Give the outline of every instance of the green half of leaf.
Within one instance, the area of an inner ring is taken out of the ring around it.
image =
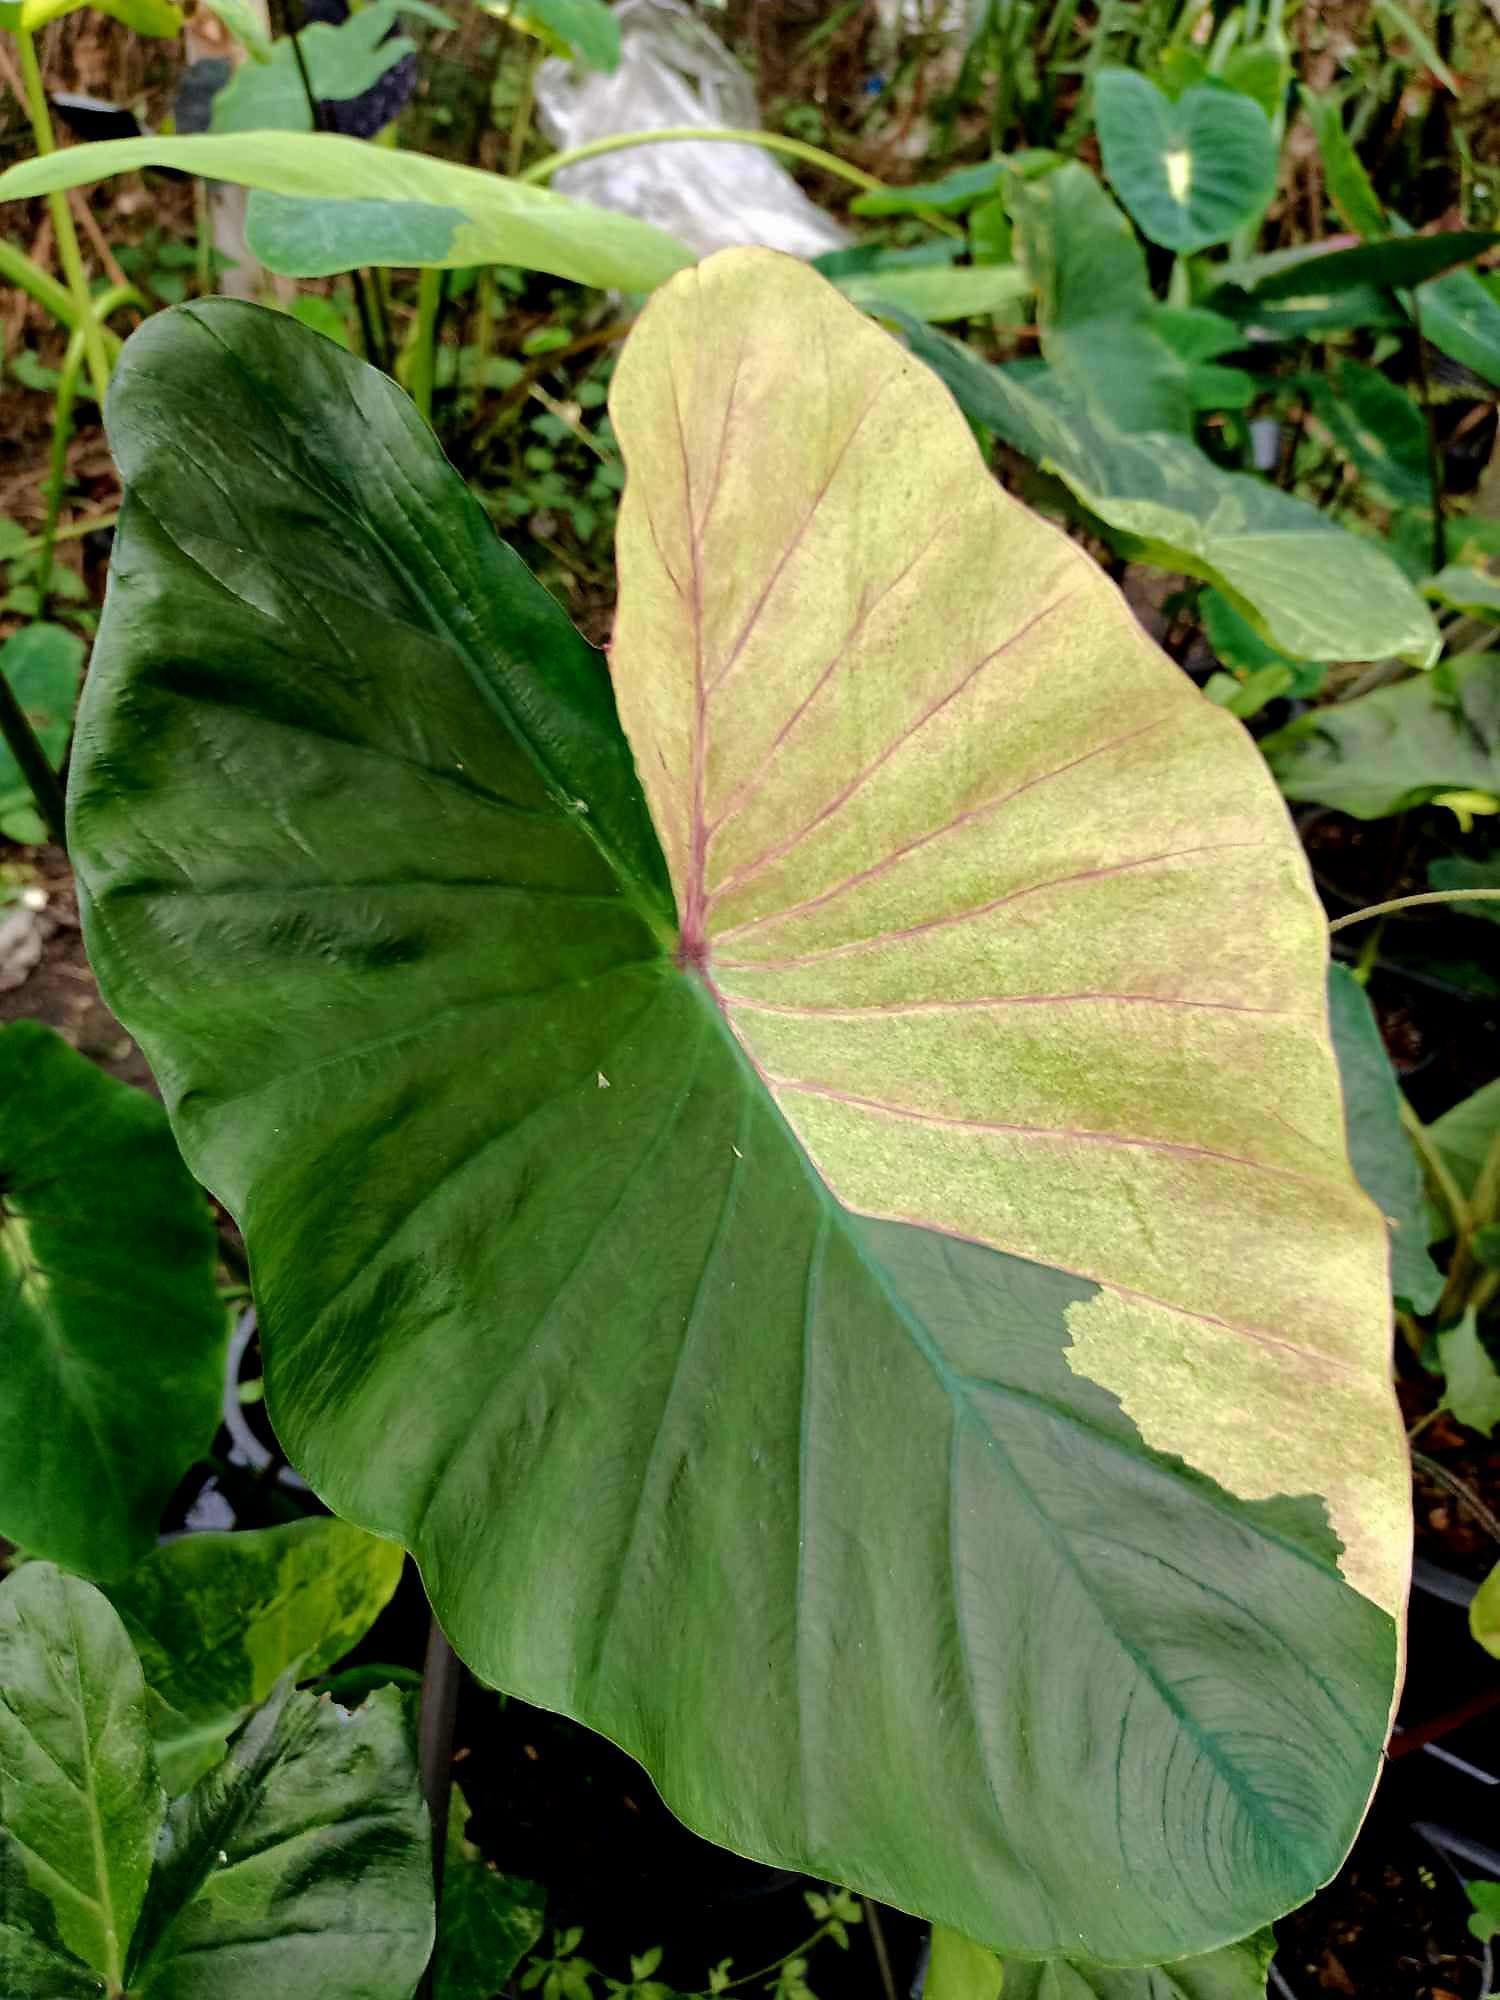
[[[215,1286],[216,1243],[207,1204],[185,1168],[159,1106],[143,1093],[109,1077],[40,1023],[20,1022],[0,1030],[0,1345],[0,1532],[31,1550],[90,1575],[117,1575],[153,1543],[162,1506],[188,1466],[209,1447],[217,1422],[227,1323]]]
[[[254,1260],[273,1420],[303,1473],[346,1515],[413,1547],[446,1630],[484,1679],[588,1722],[637,1755],[687,1822],[739,1851],[862,1888],[1012,1950],[1155,1962],[1217,1946],[1305,1896],[1334,1870],[1365,1808],[1388,1719],[1409,1538],[1404,1446],[1389,1387],[1384,1231],[1349,1174],[1324,1005],[1325,929],[1293,833],[1253,746],[1151,646],[1093,564],[988,479],[963,418],[927,371],[801,264],[746,250],[716,258],[649,307],[617,371],[613,414],[628,466],[612,669],[654,834],[599,661],[509,554],[396,387],[285,317],[222,301],[154,317],[121,360],[110,419],[127,491],[111,596],[72,764],[75,844],[95,965],[151,1057],[193,1163],[242,1221]]]

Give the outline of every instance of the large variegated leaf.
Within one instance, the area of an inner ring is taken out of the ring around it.
[[[659,295],[621,361],[614,413],[629,465],[613,680],[673,879],[671,894],[598,659],[503,548],[397,389],[285,319],[223,302],[154,318],[123,359],[110,417],[127,491],[111,594],[73,760],[73,830],[92,952],[115,1005],[150,1052],[189,1158],[243,1221],[255,1264],[273,1417],[300,1468],[340,1511],[411,1546],[453,1641],[486,1679],[594,1725],[639,1756],[686,1820],[735,1849],[852,1883],[1012,1951],[1155,1962],[1213,1948],[1300,1899],[1335,1868],[1363,1812],[1389,1715],[1407,1552],[1402,1444],[1389,1393],[1383,1231],[1350,1179],[1323,1002],[1323,928],[1289,824],[1251,744],[1147,643],[1097,569],[993,487],[941,386],[803,266],[735,251]]]

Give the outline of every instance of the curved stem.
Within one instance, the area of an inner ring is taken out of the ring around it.
[[[545,183],[562,169],[612,152],[655,143],[687,142],[748,144],[796,158],[869,192],[886,192],[886,184],[869,173],[808,142],[759,130],[701,126],[682,126],[612,134],[562,152],[555,153],[534,164],[517,178],[523,183]],[[916,211],[925,222],[945,234],[961,237],[964,231],[944,217],[927,210]]]
[[[1477,900],[1500,900],[1500,888],[1419,893],[1378,903],[1334,919],[1328,925],[1331,934],[1348,926],[1380,916],[1414,907]]]
[[[66,277],[76,319],[76,328],[82,335],[94,395],[102,410],[109,382],[110,366],[100,321],[95,308],[67,195],[55,190],[47,196],[59,257]],[[31,31],[24,24],[15,30],[27,112],[39,154],[48,154],[57,150],[43,81]]]
[[[433,1845],[432,1862],[435,1893],[440,1912],[453,1779],[452,1764],[458,1700],[463,1670],[434,1613],[431,1622],[423,1674],[418,1723],[418,1755],[421,1785],[430,1818]],[[435,1952],[418,1989],[418,2000],[432,2000],[436,1970]]]
[[[1412,1449],[1411,1454],[1412,1463],[1464,1505],[1496,1543],[1500,1545],[1500,1519],[1490,1510],[1469,1485],[1424,1453]]]
[[[0,739],[4,740],[24,777],[51,838],[61,847],[66,847],[64,795],[58,778],[27,716],[4,673],[0,670]]]
[[[1456,1238],[1463,1240],[1473,1227],[1469,1204],[1459,1188],[1445,1160],[1403,1093],[1398,1093],[1398,1107],[1401,1123],[1411,1139],[1431,1183],[1448,1210]]]

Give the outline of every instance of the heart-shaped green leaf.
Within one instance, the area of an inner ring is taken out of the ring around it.
[[[1104,67],[1094,77],[1095,115],[1105,172],[1136,223],[1151,240],[1185,255],[1225,240],[1266,206],[1275,188],[1277,150],[1270,122],[1260,104],[1236,91],[1212,84],[1193,86],[1174,101],[1146,77],[1126,68]]]
[[[288,276],[326,276],[366,263],[450,267],[496,262],[512,263],[592,285],[647,291],[693,260],[687,248],[650,224],[511,179],[430,156],[331,134],[288,131],[111,140],[70,147],[23,162],[0,175],[0,201],[34,196],[150,166],[168,167],[248,187],[282,199],[258,218],[253,197],[249,245],[267,266]]]
[[[215,1287],[215,1239],[207,1204],[184,1167],[160,1107],[144,1094],[109,1077],[40,1023],[22,1022],[0,1029],[0,1347],[0,1532],[27,1548],[89,1575],[117,1575],[153,1544],[162,1506],[190,1463],[209,1448],[218,1419],[227,1321]]]
[[[397,0],[372,0],[338,24],[315,20],[294,38],[285,35],[272,44],[267,61],[240,65],[213,100],[211,126],[216,135],[260,131],[312,131],[313,117],[298,52],[316,101],[345,101],[360,96],[416,48],[408,37],[391,32],[403,10]]]
[[[320,1517],[275,1528],[230,1534],[194,1534],[158,1547],[106,1592],[126,1625],[159,1708],[153,1720],[158,1761],[169,1790],[177,1794],[216,1760],[228,1735],[270,1692],[288,1667],[303,1681],[322,1673],[359,1642],[384,1607],[399,1581],[403,1560],[400,1548],[332,1518]]]
[[[1010,1949],[1153,1962],[1221,1945],[1328,1877],[1361,1818],[1388,1719],[1407,1554],[1405,1462],[1388,1379],[1384,1235],[1349,1174],[1324,1009],[1324,929],[1294,836],[1250,742],[1154,650],[1093,564],[989,481],[962,418],[930,375],[802,265],[761,252],[730,252],[652,303],[620,362],[613,411],[628,463],[613,679],[676,890],[669,893],[600,663],[503,547],[399,390],[286,319],[222,301],[157,316],[131,342],[111,402],[126,495],[111,596],[73,757],[74,839],[92,953],[114,1003],[149,1050],[190,1158],[241,1219],[254,1256],[273,1419],[303,1472],[345,1513],[414,1547],[446,1629],[484,1678],[591,1723],[641,1758],[687,1821],[741,1851],[852,1883]]]

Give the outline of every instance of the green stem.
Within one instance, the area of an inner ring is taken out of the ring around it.
[[[22,290],[70,331],[76,323],[75,307],[70,293],[14,244],[0,237],[0,278]]]
[[[37,617],[46,619],[56,532],[66,474],[67,454],[73,433],[73,416],[79,377],[84,359],[83,331],[79,328],[70,337],[55,393],[45,519],[36,577]]]
[[[0,671],[0,733],[27,783],[39,812],[53,839],[61,848],[66,846],[64,794],[57,776],[6,676]]]
[[[437,323],[441,305],[443,273],[440,268],[429,267],[419,270],[417,312],[409,361],[409,391],[423,419],[431,424],[435,369]]]
[[[81,538],[89,533],[113,527],[119,519],[119,510],[115,509],[86,517],[56,529],[52,537],[53,543]],[[18,545],[14,554],[25,555],[38,553],[43,546],[46,538],[37,534]]]
[[[73,303],[76,330],[81,331],[95,398],[102,409],[109,384],[110,366],[101,323],[96,313],[67,194],[56,189],[47,197],[59,255]],[[45,155],[57,150],[43,81],[31,31],[23,25],[15,31],[26,107],[38,153]]]
[[[73,417],[78,381],[85,355],[83,329],[75,329],[69,341],[55,397],[45,522],[41,538],[36,584],[39,617],[46,617],[46,598],[50,585],[54,544],[58,538],[58,522],[66,476],[68,447],[74,431]],[[127,300],[142,301],[132,285],[117,285],[100,297],[96,306],[101,321]]]
[[[887,186],[876,177],[822,149],[795,138],[756,130],[701,126],[683,126],[614,134],[545,157],[517,177],[524,184],[546,183],[560,170],[609,153],[655,143],[689,142],[751,144],[800,159],[867,191],[884,192]],[[927,217],[936,226],[942,226],[947,233],[963,233],[944,218]]]
[[[1439,1149],[1403,1094],[1399,1094],[1398,1105],[1401,1123],[1411,1139],[1426,1171],[1430,1183],[1448,1210],[1457,1240],[1462,1241],[1472,1229],[1470,1206],[1459,1188]]]
[[[1474,889],[1465,891],[1426,892],[1381,902],[1332,920],[1329,925],[1330,934],[1349,926],[1379,916],[1413,907],[1473,900],[1500,900],[1500,889]]]
[[[1471,1293],[1471,1284],[1478,1261],[1473,1250],[1473,1233],[1493,1219],[1500,1204],[1500,1130],[1491,1140],[1467,1202],[1467,1225],[1457,1241],[1437,1310],[1436,1322],[1440,1327],[1458,1319],[1467,1305],[1477,1312],[1494,1293],[1489,1280],[1494,1274],[1481,1271],[1477,1292]]]

